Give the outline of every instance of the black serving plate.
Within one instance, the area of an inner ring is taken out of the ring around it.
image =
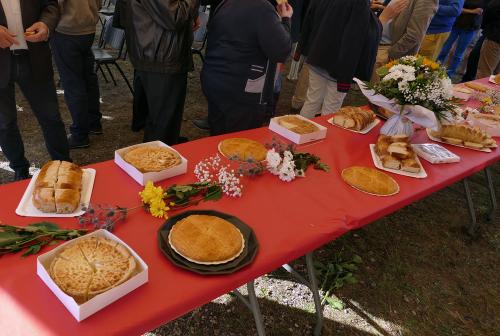
[[[184,269],[200,274],[207,275],[230,274],[250,264],[256,256],[259,246],[257,239],[253,231],[250,227],[234,216],[211,210],[194,210],[188,211],[168,219],[158,232],[158,241],[160,249],[167,258],[175,265]],[[226,263],[217,265],[205,265],[192,262],[186,259],[174,251],[171,247],[168,241],[168,237],[171,229],[175,223],[191,215],[207,215],[219,217],[228,221],[237,227],[242,233],[245,243],[242,253],[235,259]]]

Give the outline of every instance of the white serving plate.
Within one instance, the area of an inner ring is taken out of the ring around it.
[[[286,138],[299,145],[319,140],[326,138],[327,128],[319,124],[300,115],[294,115],[298,118],[302,119],[311,123],[318,127],[318,131],[306,134],[299,134],[292,131],[282,126],[278,122],[279,118],[284,117],[283,116],[272,118],[269,125],[269,129],[274,132]]]
[[[422,170],[418,173],[414,173],[408,172],[401,170],[392,169],[384,167],[378,156],[375,151],[375,144],[370,144],[370,149],[373,161],[376,168],[389,172],[396,174],[414,178],[421,178],[419,179],[425,178],[428,176],[426,172],[417,155],[415,157],[416,162],[420,165],[421,169]]]
[[[83,320],[131,292],[142,285],[148,282],[148,266],[133,249],[113,234],[105,230],[101,229],[67,242],[44,254],[37,257],[37,274],[41,279],[61,302],[75,319],[79,322]],[[50,265],[57,253],[69,245],[75,243],[79,240],[88,238],[92,236],[104,237],[117,242],[124,246],[133,256],[137,263],[137,273],[123,283],[105,292],[98,295],[86,302],[79,304],[70,296],[63,292],[52,279],[50,275]],[[62,316],[57,318],[66,318]]]
[[[430,139],[437,142],[457,147],[465,148],[470,150],[479,151],[487,153],[491,153],[493,151],[489,148],[478,149],[464,146],[463,145],[453,144],[443,141],[442,140],[431,135],[429,129],[426,129],[426,132],[429,138]]]
[[[495,79],[495,75],[491,75],[489,78],[489,82],[497,85],[500,85],[500,84],[496,83],[494,79]]]
[[[70,214],[45,213],[37,209],[33,204],[32,197],[39,172],[35,173],[32,178],[16,210],[16,214],[26,217],[65,218],[72,217],[76,217],[84,214],[86,212],[82,208],[88,205],[90,201],[95,179],[96,170],[91,168],[84,168],[82,178],[82,186],[80,203],[76,211]]]
[[[329,119],[328,118],[328,122],[333,125],[342,129],[356,133],[361,134],[365,134],[369,133],[372,129],[380,123],[380,121],[378,118],[374,118],[376,119],[364,129],[360,131],[355,130],[343,127],[334,123],[333,121],[333,117]]]

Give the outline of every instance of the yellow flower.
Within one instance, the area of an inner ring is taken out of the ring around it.
[[[485,104],[489,105],[493,103],[492,99],[489,97],[485,97],[482,99],[480,100]]]
[[[163,199],[156,199],[151,202],[149,206],[149,210],[152,216],[159,218],[168,218],[168,210],[171,210],[166,205]]]
[[[153,201],[158,200],[162,200],[164,195],[164,191],[162,187],[155,187],[153,183],[150,181],[148,181],[143,191],[139,193],[140,196],[144,204],[151,204]]]
[[[424,58],[423,63],[423,65],[433,70],[437,70],[439,68],[439,64],[427,58]]]

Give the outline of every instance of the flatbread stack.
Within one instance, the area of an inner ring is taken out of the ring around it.
[[[373,111],[365,109],[358,107],[342,107],[338,112],[334,114],[333,119],[333,123],[341,127],[353,130],[359,131],[363,130],[373,123],[376,117]]]
[[[51,213],[66,214],[73,213],[79,206],[81,196],[82,180],[83,172],[81,168],[71,162],[61,161],[48,161],[42,168],[35,183],[35,187],[32,198],[33,204],[37,209],[45,213]]]
[[[378,170],[372,168],[366,167],[355,166],[353,167],[347,168],[342,171],[342,177],[344,181],[356,189],[369,194],[380,196],[388,196],[393,195],[399,192],[399,186],[395,180],[386,174]]]
[[[123,159],[143,173],[153,172],[157,172],[174,167],[181,164],[182,160],[180,156],[174,151],[166,147],[154,146],[139,146],[125,153]]]
[[[219,217],[206,215],[191,215],[175,223],[169,234],[168,240],[170,245],[174,251],[189,261],[200,264],[214,265],[226,263],[237,258],[243,251],[245,243],[242,233],[235,225]]]
[[[497,147],[496,141],[485,131],[477,127],[473,127],[466,125],[442,125],[441,130],[439,131],[430,131],[430,136],[441,139],[444,142],[455,145],[463,146],[472,149],[483,150]]]
[[[300,134],[308,134],[313,133],[318,131],[320,129],[316,125],[302,118],[292,115],[287,115],[282,117],[278,118],[277,123],[282,126],[295,133]]]
[[[396,136],[379,135],[375,149],[375,151],[383,166],[390,169],[400,170],[412,173],[419,173],[422,168],[417,159],[417,157],[409,141],[409,138],[405,135],[394,135]]]
[[[262,161],[266,159],[267,151],[265,147],[260,143],[253,140],[248,139],[244,138],[231,138],[222,141],[219,145],[219,149],[223,155],[230,159],[234,158],[242,161],[253,160],[258,162]]]
[[[97,295],[105,292],[121,284],[130,278],[135,272],[137,266],[135,259],[124,246],[116,242],[103,237],[96,237],[92,237],[80,240],[69,246],[59,253],[53,260],[50,266],[49,272],[51,277],[61,290],[75,299],[77,303],[81,304],[91,299]]]

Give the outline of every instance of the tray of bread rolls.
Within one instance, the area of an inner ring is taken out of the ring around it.
[[[88,168],[83,169],[75,164],[64,161],[49,161],[42,167],[40,171],[34,174],[16,210],[16,214],[27,217],[74,217],[82,215],[84,212],[83,208],[90,203],[96,172],[94,169]]]
[[[492,152],[492,149],[497,148],[497,144],[488,132],[480,128],[467,125],[443,125],[439,131],[433,131],[429,129],[426,130],[428,136],[431,140],[442,143],[455,146],[488,153]]]
[[[371,131],[374,127],[380,123],[380,120],[376,118],[376,116],[374,112],[370,110],[358,107],[345,106],[347,107],[343,107],[337,112],[327,121],[333,125],[345,129],[349,131],[361,134],[366,134]]]

